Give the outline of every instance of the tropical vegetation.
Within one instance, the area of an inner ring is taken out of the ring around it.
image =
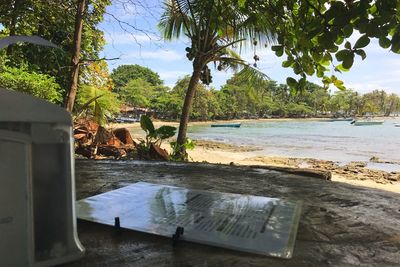
[[[343,116],[347,117],[368,115],[388,115],[400,112],[400,97],[394,93],[389,94],[382,90],[376,90],[364,94],[348,89],[343,91],[339,90],[331,93],[322,86],[308,82],[304,89],[298,92],[293,92],[287,84],[279,84],[271,79],[252,85],[242,79],[240,74],[236,74],[218,89],[201,84],[197,84],[190,115],[190,119],[199,121],[252,118],[289,117],[320,117]],[[136,85],[135,89],[142,98],[142,102],[147,104],[137,106],[149,109],[151,114],[156,118],[164,120],[178,121],[184,103],[185,91],[190,81],[191,76],[187,75],[178,80],[173,88],[162,86],[151,86],[143,79],[141,84],[137,79],[132,80]],[[124,104],[131,104],[130,100],[125,100]],[[163,88],[155,93],[156,88]]]
[[[166,0],[163,5],[164,11],[159,22],[159,28],[166,40],[186,38],[188,45],[185,52],[193,67],[191,75],[181,78],[172,89],[164,85],[158,74],[147,68],[137,65],[121,65],[110,73],[107,65],[100,55],[105,43],[104,33],[98,27],[107,12],[106,7],[115,3],[109,0],[6,0],[0,2],[0,37],[20,35],[37,35],[55,44],[58,48],[22,43],[11,45],[0,51],[0,86],[38,96],[63,106],[75,116],[88,115],[103,123],[117,113],[121,104],[138,107],[145,107],[152,111],[153,115],[163,119],[180,120],[176,147],[176,157],[186,158],[185,148],[187,143],[186,132],[189,119],[201,120],[218,119],[251,118],[278,116],[302,117],[309,116],[347,116],[367,114],[389,114],[399,112],[399,99],[397,95],[378,90],[363,95],[346,88],[346,84],[328,72],[346,72],[352,67],[355,57],[366,58],[365,48],[375,37],[381,47],[395,53],[400,53],[399,1],[375,0],[273,0]],[[292,69],[297,78],[288,77],[285,84],[278,84],[256,69],[260,59],[256,52],[267,47],[273,50],[278,57],[286,57],[281,66]],[[219,71],[230,69],[238,72],[219,89],[208,87],[212,82],[212,65]],[[237,52],[244,49],[252,49],[254,55],[252,65],[244,61]],[[320,77],[322,86],[307,82],[309,76]],[[330,93],[327,88],[331,84],[340,90]],[[125,25],[114,16],[120,25]],[[355,35],[358,40],[350,41]]]

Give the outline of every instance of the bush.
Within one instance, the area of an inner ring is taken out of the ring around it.
[[[59,92],[61,87],[56,83],[55,78],[48,75],[34,72],[29,72],[23,68],[18,68],[2,66],[0,74],[0,87],[33,95],[47,100],[53,103],[60,103],[62,98]]]

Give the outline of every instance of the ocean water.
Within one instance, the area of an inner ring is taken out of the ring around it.
[[[296,120],[290,121],[255,121],[243,122],[240,128],[213,128],[208,125],[195,125],[188,128],[188,136],[193,139],[217,141],[238,145],[248,145],[257,147],[261,150],[254,152],[258,155],[294,157],[305,158],[312,158],[335,161],[341,164],[345,164],[351,161],[359,161],[368,162],[370,158],[374,156],[383,161],[396,162],[397,164],[372,164],[368,167],[390,171],[400,171],[400,127],[395,127],[395,124],[400,124],[400,119],[390,119],[385,121],[383,125],[359,126],[352,125],[347,121],[339,121],[335,122],[321,121]]]

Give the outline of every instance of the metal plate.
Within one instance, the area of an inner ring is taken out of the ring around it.
[[[293,251],[297,229],[301,211],[301,202],[286,201],[274,198],[195,190],[163,185],[140,182],[122,188],[77,201],[77,217],[81,219],[108,225],[114,225],[115,217],[120,217],[120,227],[163,236],[170,237],[174,234],[177,226],[184,227],[183,240],[275,257],[291,258]]]

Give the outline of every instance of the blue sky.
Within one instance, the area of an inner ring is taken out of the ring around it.
[[[142,5],[146,5],[146,10],[139,6],[125,5],[124,7],[120,4],[108,8],[108,12],[124,22],[121,26],[112,16],[107,15],[100,27],[105,33],[107,43],[102,55],[108,58],[118,57],[121,59],[108,62],[110,70],[122,64],[137,64],[148,67],[158,73],[166,85],[173,86],[179,78],[191,73],[191,62],[187,60],[185,49],[189,42],[184,38],[170,42],[166,42],[160,37],[156,25],[161,14],[160,1],[155,0],[151,1],[142,1]],[[347,87],[363,93],[378,89],[383,89],[389,92],[400,94],[400,55],[390,52],[379,47],[374,39],[366,49],[367,57],[363,62],[358,56],[350,72],[341,74],[336,72],[331,72],[344,81]],[[259,69],[265,73],[272,79],[283,84],[288,76],[294,77],[292,70],[281,67],[281,63],[284,58],[278,58],[269,49],[258,49],[257,54],[261,59],[258,65]],[[232,74],[231,72],[220,72],[212,68],[213,78],[212,86],[219,89]],[[241,57],[252,63],[253,51],[249,50],[241,53]],[[309,77],[310,81],[321,84],[320,80],[315,77]],[[356,41],[359,34],[353,34],[350,41]],[[145,31],[144,32],[132,29],[134,27]],[[131,26],[124,23],[128,22]]]

